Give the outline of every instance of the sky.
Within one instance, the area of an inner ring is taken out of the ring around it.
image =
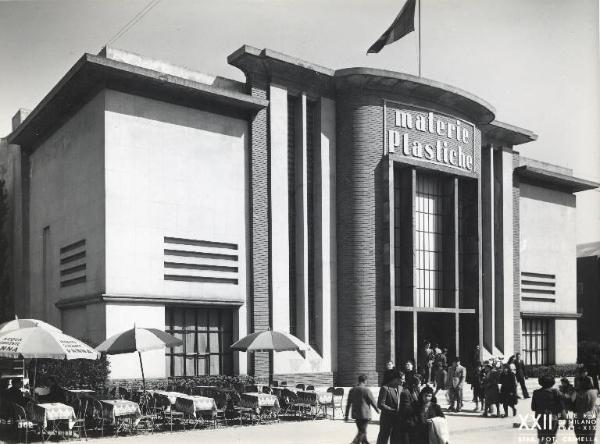
[[[600,182],[600,45],[598,0],[421,0],[421,59],[423,76],[461,88],[482,98],[495,107],[498,120],[534,131],[539,137],[537,141],[516,148],[522,155],[572,168],[575,176]],[[226,63],[227,56],[244,44],[276,50],[332,69],[366,66],[417,74],[418,33],[414,32],[376,54],[366,55],[366,50],[390,24],[403,5],[403,0],[161,0],[128,31],[112,42],[112,46],[194,69],[243,81],[243,73]],[[20,108],[33,109],[84,52],[95,54],[148,4],[151,0],[40,0],[0,1],[0,136],[9,135],[12,115]],[[595,190],[577,194],[577,243],[600,241],[600,191]]]

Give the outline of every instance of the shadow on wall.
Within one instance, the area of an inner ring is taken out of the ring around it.
[[[191,112],[188,107],[171,104],[168,108],[170,112],[165,112],[164,102],[159,100],[127,94],[116,91],[111,92],[115,94],[123,94],[128,96],[128,100],[111,100],[111,93],[107,93],[106,106],[107,111],[160,122],[230,136],[243,137],[247,130],[247,125],[240,125],[239,120],[248,120],[243,117],[227,117],[225,114],[194,108],[196,112]],[[200,114],[204,118],[198,118]],[[210,110],[219,109],[214,107]]]
[[[576,208],[576,196],[570,193],[549,188],[547,184],[537,186],[533,183],[524,183],[523,179],[521,179],[520,188],[520,197],[554,204],[572,208]]]

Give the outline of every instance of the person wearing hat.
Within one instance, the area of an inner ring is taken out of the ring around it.
[[[413,428],[410,441],[411,444],[428,444],[429,442],[430,423],[433,418],[438,417],[444,418],[445,417],[433,394],[433,389],[426,385],[420,392],[418,401],[414,404],[413,411]]]
[[[450,401],[450,405],[449,410],[459,412],[461,411],[463,404],[463,387],[466,377],[466,369],[460,363],[460,357],[456,356],[453,360],[448,372],[448,385]]]

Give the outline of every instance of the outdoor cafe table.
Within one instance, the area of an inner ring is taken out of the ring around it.
[[[296,404],[304,405],[309,406],[314,414],[312,419],[316,418],[320,411],[327,412],[324,410],[328,405],[332,405],[333,398],[333,394],[331,392],[313,391],[299,391],[295,394],[297,395]]]
[[[132,401],[120,399],[118,400],[101,400],[102,408],[102,415],[104,420],[110,424],[116,426],[115,433],[116,435],[125,425],[128,419],[132,427],[136,427],[142,417],[139,405]]]
[[[200,421],[204,419],[203,417],[208,415],[212,420],[216,415],[217,407],[214,399],[202,396],[185,395],[181,395],[176,398],[174,409],[182,413],[187,417],[193,420],[194,428]]]
[[[259,421],[269,418],[276,419],[280,408],[277,396],[263,393],[243,393],[240,400],[239,407],[247,412],[252,416],[255,415]]]
[[[148,391],[154,395],[160,405],[168,407],[174,405],[176,402],[177,397],[184,396],[188,396],[180,392],[168,391],[155,390],[153,391]]]
[[[73,428],[76,418],[74,410],[71,406],[60,403],[39,403],[39,404],[30,404],[30,419],[32,422],[40,424],[44,432],[47,432],[48,422],[52,422],[55,428],[54,430],[57,431],[56,425],[58,421],[63,421],[67,424],[69,431]]]

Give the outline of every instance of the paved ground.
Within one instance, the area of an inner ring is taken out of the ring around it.
[[[327,444],[350,443],[355,433],[354,423],[347,423],[340,419],[332,420],[324,420],[293,422],[285,421],[275,424],[248,426],[237,426],[225,428],[175,432],[171,433],[166,432],[114,438],[90,439],[101,444],[175,443],[180,444],[192,443],[245,444]],[[537,443],[535,431],[519,429],[520,421],[519,416],[504,418],[493,417],[483,418],[480,412],[473,412],[474,403],[466,400],[464,410],[459,413],[446,412],[449,424],[451,443],[480,444]],[[371,443],[375,443],[379,429],[377,415],[368,429],[368,438]],[[560,431],[557,439],[557,443],[575,443],[575,437],[572,431]],[[517,408],[520,415],[527,416],[530,412],[530,400],[520,400]],[[445,411],[447,404],[443,396],[439,396],[440,402]],[[465,399],[469,400],[473,397],[468,390]],[[527,384],[533,389],[536,385],[532,380]]]
[[[181,444],[202,442],[207,443],[232,444],[242,443],[247,444],[304,444],[308,443],[327,444],[350,443],[355,433],[355,425],[338,419],[295,422],[282,422],[275,424],[189,431],[104,439],[102,443],[136,444],[141,443],[174,443]],[[520,417],[499,418],[495,417],[483,418],[480,413],[473,413],[474,403],[467,401],[464,410],[460,413],[447,413],[452,443],[478,444],[537,443],[535,431],[519,429]],[[368,440],[375,444],[379,428],[377,416],[368,428]],[[556,442],[562,443],[575,442],[575,437],[572,431],[561,431]],[[530,412],[530,400],[520,400],[517,412],[525,416]],[[468,391],[466,399],[471,399],[471,395]],[[442,406],[447,406],[442,397]]]

